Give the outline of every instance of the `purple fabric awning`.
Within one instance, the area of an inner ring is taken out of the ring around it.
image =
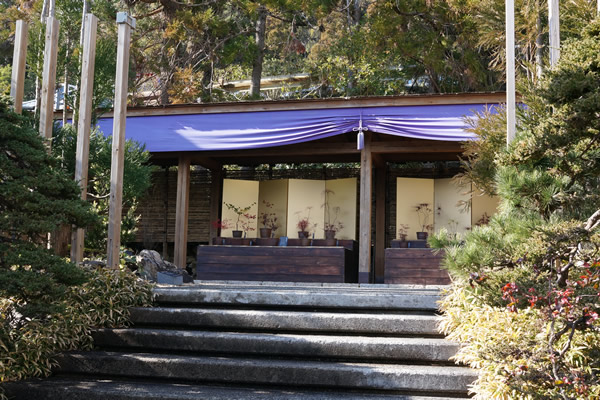
[[[475,112],[481,112],[493,105],[479,104],[457,105],[404,106],[303,110],[249,112],[156,116],[128,117],[126,124],[126,137],[146,145],[147,150],[154,152],[233,150],[279,146],[316,140],[357,130],[361,122],[368,131],[420,139],[454,141],[463,141],[473,139],[474,135],[466,130],[465,116],[473,116]],[[112,135],[113,118],[100,118],[98,125],[105,135]]]

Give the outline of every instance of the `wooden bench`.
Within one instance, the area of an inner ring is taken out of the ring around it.
[[[241,246],[220,245],[216,246],[199,246],[197,253],[196,279],[205,280],[239,280],[262,281],[297,282],[349,283],[358,282],[358,270],[356,253],[345,247],[339,246],[324,247],[316,246]]]
[[[445,285],[450,283],[450,279],[446,270],[440,267],[441,261],[444,255],[442,251],[435,255],[434,250],[425,248],[389,248],[385,250],[384,283],[389,284],[414,284]]]

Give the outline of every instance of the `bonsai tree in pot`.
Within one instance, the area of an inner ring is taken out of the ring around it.
[[[337,232],[344,228],[344,226],[342,222],[338,220],[341,207],[337,206],[332,208],[329,201],[331,196],[335,195],[334,191],[330,189],[325,189],[323,193],[324,195],[324,202],[321,207],[324,209],[325,219],[324,226],[323,230],[324,230],[325,239],[334,239]]]
[[[275,205],[269,201],[263,200],[263,203],[267,210],[259,215],[259,219],[263,226],[260,230],[260,238],[270,238],[274,232],[278,229],[278,222],[277,215],[270,211]]]
[[[224,202],[224,205],[230,210],[234,212],[237,216],[235,223],[235,227],[236,229],[232,231],[232,237],[242,237],[243,232],[239,227],[245,222],[247,227],[249,227],[249,220],[254,218],[257,216],[253,215],[251,219],[250,217],[251,215],[247,212],[257,203],[255,202],[246,207],[240,207],[230,203]]]
[[[230,220],[226,218],[222,219],[219,219],[215,221],[211,222],[212,227],[217,230],[216,235],[216,243],[214,244],[223,244],[224,239],[220,238],[221,232],[222,230],[231,229],[233,226]]]
[[[408,231],[410,227],[408,224],[400,224],[398,230],[399,247],[402,248],[407,248],[408,246],[407,238],[408,234]]]
[[[433,211],[429,203],[421,203],[416,206],[416,211],[418,215],[419,221],[419,226],[421,226],[422,230],[416,233],[418,240],[427,240],[428,234],[430,230],[432,230],[433,226],[434,225],[430,224],[430,219],[433,214]]]

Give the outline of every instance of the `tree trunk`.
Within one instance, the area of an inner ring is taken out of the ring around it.
[[[258,18],[256,23],[255,42],[257,48],[256,51],[256,55],[253,64],[252,77],[251,81],[250,94],[251,97],[256,99],[260,97],[260,90],[265,44],[265,36],[267,15],[267,11],[264,6],[260,6]]]

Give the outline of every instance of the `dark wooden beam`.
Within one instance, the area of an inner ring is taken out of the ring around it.
[[[387,171],[384,164],[375,168],[375,269],[375,283],[384,283],[384,277],[385,249],[386,239],[386,228],[385,224],[386,210],[386,177]]]
[[[211,170],[211,182],[210,205],[210,222],[216,221],[220,218],[221,214],[222,200],[223,178],[223,172],[220,168],[219,170]],[[220,230],[212,225],[211,222],[209,235],[210,237],[210,243],[212,243],[213,239],[220,235]]]
[[[181,157],[179,161],[178,168],[176,207],[176,219],[174,243],[174,264],[181,268],[185,268],[187,259],[187,245],[188,223],[189,195],[190,171],[190,159],[187,157]]]
[[[222,113],[297,110],[334,109],[397,106],[446,105],[459,104],[501,104],[506,102],[506,92],[492,92],[486,93],[431,94],[420,95],[386,96],[351,98],[340,98],[297,100],[263,101],[249,101],[225,103],[193,104],[158,106],[130,107],[127,111],[128,116],[186,115],[193,114]],[[100,117],[112,117],[112,111],[104,112],[98,110]],[[54,119],[62,119],[62,111],[54,114]],[[518,95],[517,101],[521,101]]]

